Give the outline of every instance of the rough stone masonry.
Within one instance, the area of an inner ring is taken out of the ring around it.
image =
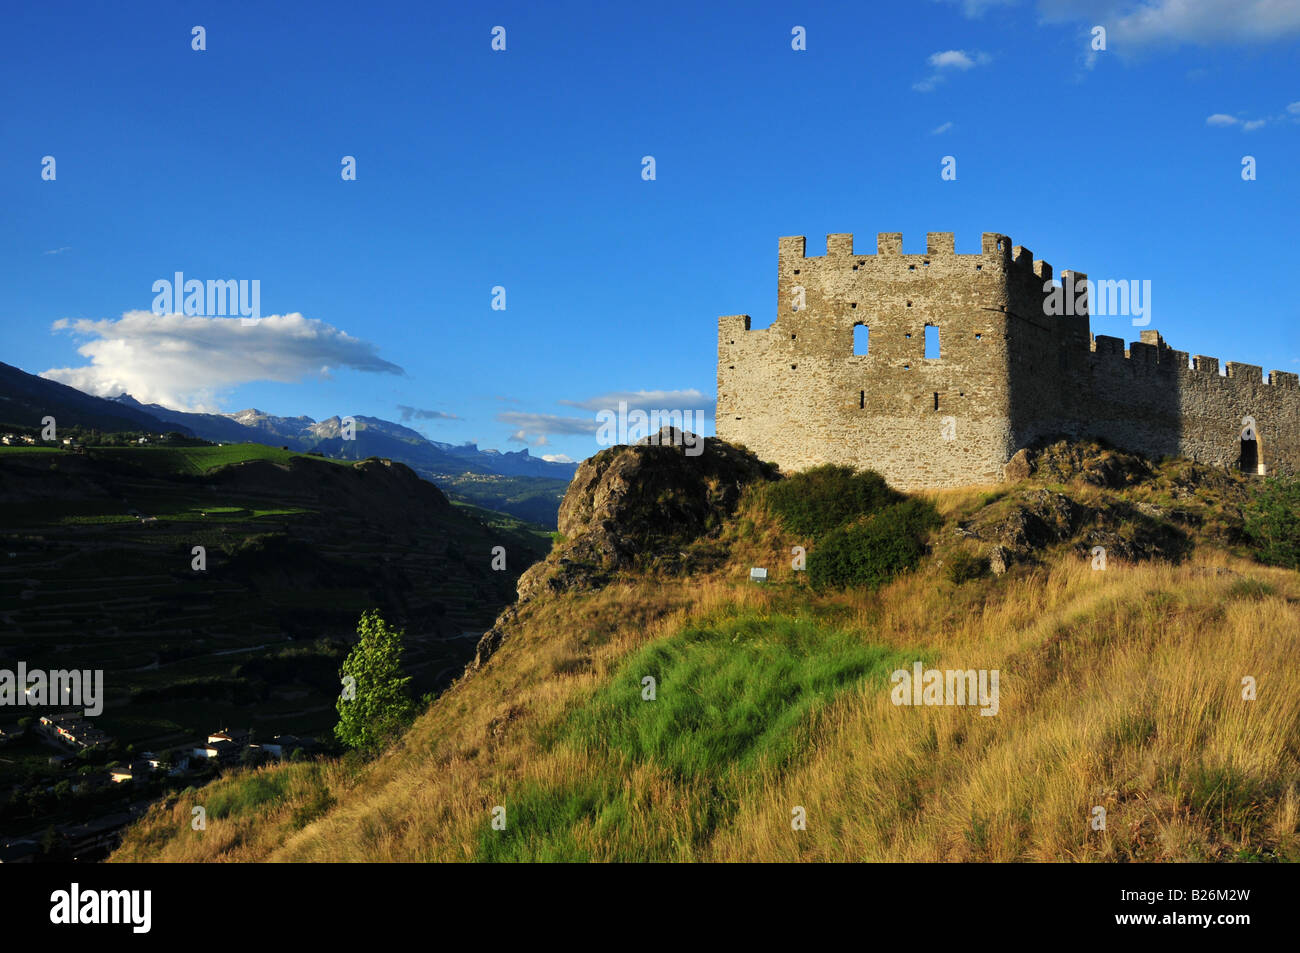
[[[1001,482],[1008,459],[1021,448],[1051,437],[1097,438],[1156,459],[1170,454],[1253,473],[1300,473],[1300,377],[1227,361],[1221,375],[1218,359],[1171,349],[1156,330],[1145,330],[1126,348],[1122,338],[1091,334],[1089,314],[1051,315],[1043,305],[1053,268],[1001,234],[983,233],[980,254],[955,254],[953,233],[928,233],[926,254],[903,254],[901,233],[880,233],[874,254],[855,251],[852,234],[828,234],[826,256],[806,256],[804,236],[779,239],[778,316],[770,328],[752,329],[749,315],[719,317],[717,434],[790,471],[830,462],[877,470],[896,486],[910,489]],[[1082,287],[1087,275],[1066,271],[1060,277]]]

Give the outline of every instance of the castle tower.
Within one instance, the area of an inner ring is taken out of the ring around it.
[[[998,233],[984,233],[979,254],[956,255],[952,233],[928,233],[926,254],[903,254],[900,233],[880,233],[874,254],[855,250],[852,234],[828,234],[826,255],[808,257],[803,236],[779,239],[777,319],[766,329],[751,329],[747,314],[719,318],[717,434],[793,471],[828,462],[873,469],[900,488],[945,487],[1000,482],[1005,464],[1019,448],[1052,437],[1101,437],[1120,447],[1155,456],[1178,454],[1226,467],[1249,461],[1251,472],[1300,472],[1300,390],[1297,374],[1272,371],[1265,382],[1259,367],[1228,362],[1226,377],[1218,374],[1218,360],[1172,350],[1153,329],[1125,349],[1123,339],[1090,333],[1086,274],[1061,273],[1066,309],[1050,307],[1052,267]],[[1247,416],[1257,427],[1258,444],[1248,448],[1240,436]]]

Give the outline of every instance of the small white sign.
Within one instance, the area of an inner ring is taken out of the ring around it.
[[[764,581],[767,577],[767,572],[766,568],[751,568],[750,573],[750,579],[756,581]]]

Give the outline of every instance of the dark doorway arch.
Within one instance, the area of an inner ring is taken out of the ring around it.
[[[1239,467],[1242,472],[1256,475],[1259,471],[1259,463],[1258,440],[1243,438],[1240,442],[1240,448]]]

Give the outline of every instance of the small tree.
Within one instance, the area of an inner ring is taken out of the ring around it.
[[[1272,478],[1265,483],[1244,510],[1245,531],[1253,546],[1260,561],[1293,569],[1300,569],[1300,479],[1285,479]]]
[[[340,717],[334,733],[340,743],[351,748],[370,751],[377,750],[409,724],[414,717],[415,707],[409,693],[410,678],[401,674],[402,641],[404,632],[389,627],[375,609],[362,614],[358,627],[359,640],[345,660],[340,671],[345,687],[335,705]]]

